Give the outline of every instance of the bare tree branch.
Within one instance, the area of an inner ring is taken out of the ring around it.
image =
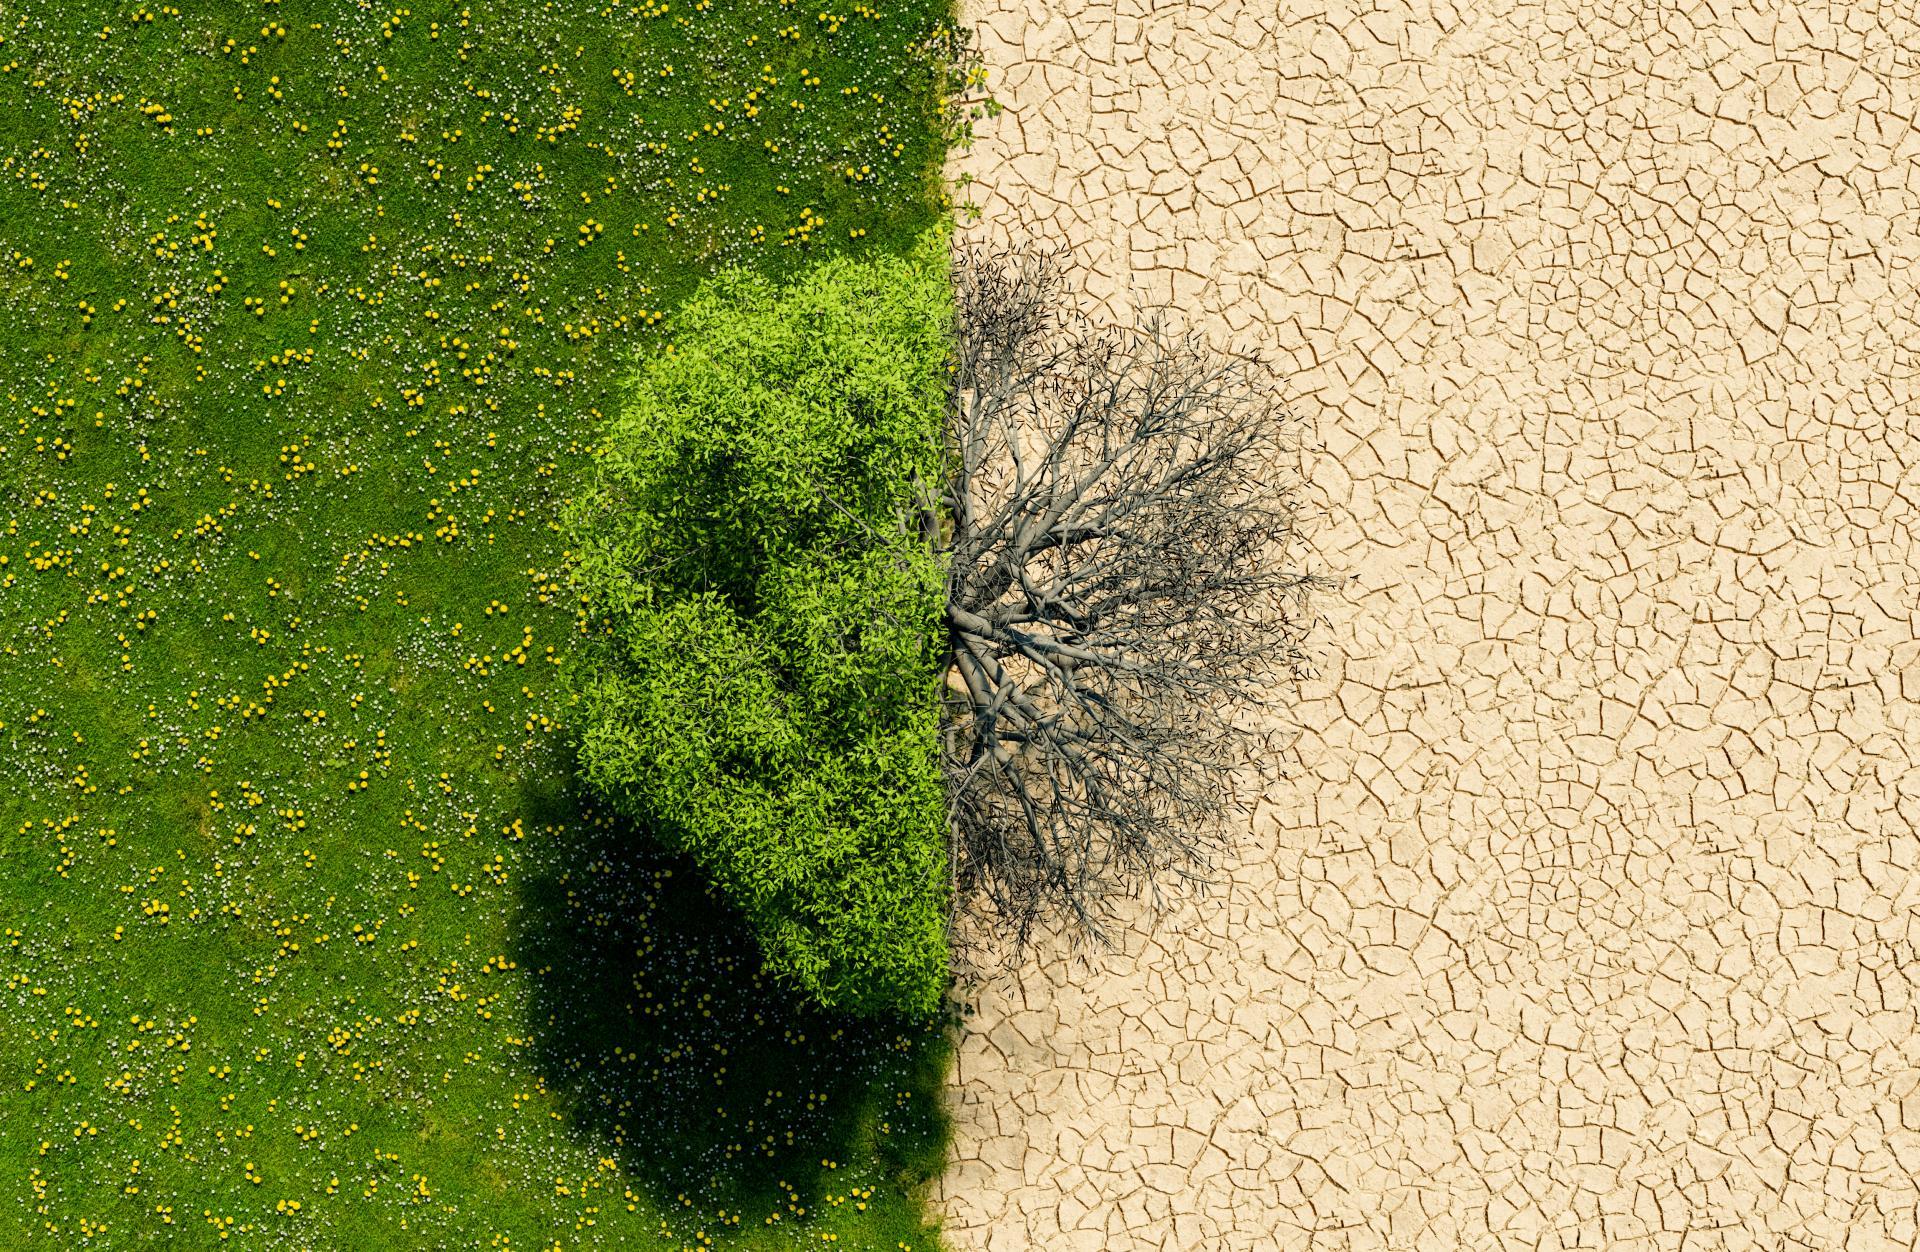
[[[1234,716],[1306,670],[1307,594],[1320,580],[1282,566],[1295,529],[1290,502],[1267,481],[1291,430],[1269,372],[1258,359],[1221,356],[1151,313],[1129,329],[1095,328],[1068,303],[1059,252],[972,250],[956,258],[956,355],[948,423],[950,483],[925,495],[946,559],[950,671],[943,738],[957,893],[1023,947],[1038,925],[1060,922],[1081,938],[1108,939],[1113,903],[1166,876],[1203,877],[1225,847]]]

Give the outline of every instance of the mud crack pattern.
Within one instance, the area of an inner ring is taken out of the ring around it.
[[[1920,1243],[1920,923],[1920,565],[1915,380],[1920,363],[1920,34],[1906,5],[1809,3],[1139,4],[1132,0],[985,1],[970,8],[1004,112],[954,164],[983,213],[973,234],[1070,241],[1082,287],[1112,314],[1167,300],[1221,343],[1259,345],[1286,365],[1309,439],[1311,565],[1351,582],[1323,601],[1322,672],[1265,747],[1291,776],[1268,794],[1213,899],[1182,904],[1082,970],[1042,953],[1025,978],[982,981],[956,1067],[957,1153],[942,1194],[957,1249],[1905,1249]]]

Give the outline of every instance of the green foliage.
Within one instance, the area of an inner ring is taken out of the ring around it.
[[[938,478],[951,305],[944,233],[933,229],[906,258],[829,261],[784,289],[749,271],[728,271],[706,285],[682,311],[676,348],[645,365],[611,434],[596,483],[568,511],[577,580],[595,631],[575,675],[583,769],[590,783],[704,867],[756,929],[768,966],[827,1005],[859,1013],[932,1011],[945,987],[947,891],[944,800],[936,753],[938,661],[943,641],[942,570],[911,522],[920,489]]]
[[[941,1144],[938,1024],[840,1021],[756,976],[756,941],[692,870],[583,797],[564,738],[562,667],[579,603],[565,593],[559,503],[579,490],[635,348],[661,349],[688,294],[721,263],[798,268],[828,251],[898,252],[935,218],[940,145],[932,72],[915,50],[949,17],[947,0],[907,0],[830,20],[768,4],[305,0],[129,6],[117,0],[6,0],[0,36],[0,485],[0,1249],[467,1249],[668,1250],[934,1247],[918,1185]]]

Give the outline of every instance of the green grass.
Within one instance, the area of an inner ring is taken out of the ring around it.
[[[555,521],[635,355],[666,350],[678,301],[723,262],[787,271],[826,249],[900,250],[940,212],[934,75],[916,49],[946,16],[933,0],[830,13],[765,2],[608,6],[488,0],[400,8],[305,2],[128,8],[73,0],[0,3],[0,763],[0,1247],[594,1248],[935,1246],[917,1191],[942,1161],[944,1034],[937,1024],[849,1025],[813,1013],[758,976],[754,947],[692,873],[583,801],[570,762],[554,664],[579,627]]]

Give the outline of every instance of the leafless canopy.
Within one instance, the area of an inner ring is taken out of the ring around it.
[[[1116,899],[1174,877],[1203,876],[1224,848],[1236,719],[1304,669],[1305,594],[1315,580],[1281,567],[1293,532],[1293,512],[1271,481],[1290,425],[1260,360],[1220,355],[1151,314],[1127,329],[1095,327],[1067,298],[1057,253],[971,251],[957,257],[957,362],[949,418],[947,614],[951,652],[943,743],[957,895],[1022,946],[1040,924],[1103,941]]]

